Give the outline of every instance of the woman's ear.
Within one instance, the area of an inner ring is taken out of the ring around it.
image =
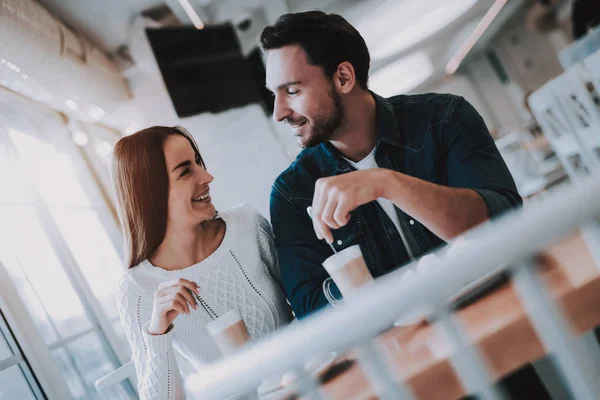
[[[339,64],[337,70],[334,75],[334,81],[337,91],[341,94],[346,94],[350,92],[354,87],[356,83],[356,78],[355,71],[353,65],[349,62],[346,61]]]

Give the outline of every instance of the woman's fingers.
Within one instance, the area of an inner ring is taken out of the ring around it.
[[[169,311],[174,310],[178,312],[180,314],[189,314],[189,312],[186,307],[185,305],[186,303],[177,299],[175,299],[161,305],[161,310],[163,315],[168,313]]]
[[[187,297],[178,292],[174,292],[176,293],[171,293],[166,295],[158,300],[161,305],[170,303],[175,300],[179,301],[187,306],[192,308],[195,310],[198,308],[194,300],[189,298],[192,296],[188,293],[186,293],[189,297]]]
[[[195,309],[197,308],[195,299],[191,292],[187,288],[180,286],[178,292],[177,290],[177,294],[178,294],[182,297]]]
[[[185,298],[188,303],[192,305],[195,310],[196,308],[196,302],[193,295],[187,287],[183,286],[173,286],[159,289],[155,293],[155,300],[157,300],[161,303],[165,301],[163,299],[174,294],[179,294]]]
[[[164,289],[173,287],[182,286],[188,289],[197,293],[199,292],[199,287],[196,283],[183,278],[179,278],[177,279],[164,282],[159,285],[158,289]]]
[[[190,314],[190,308],[196,310],[198,306],[192,292],[199,293],[199,287],[196,283],[182,278],[177,279],[161,283],[158,288],[154,293],[154,301],[157,308],[161,310],[161,315],[166,315],[169,311],[174,310],[181,314],[181,313]]]

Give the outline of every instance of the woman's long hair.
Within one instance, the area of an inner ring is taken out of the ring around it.
[[[155,126],[140,131],[132,135],[120,139],[115,146],[113,164],[113,177],[117,198],[117,207],[123,236],[128,268],[132,268],[150,257],[162,242],[166,232],[168,210],[169,180],[164,151],[164,144],[169,135],[179,135],[184,137],[188,140],[201,164],[205,166],[195,141],[189,132],[181,127],[173,127]]]

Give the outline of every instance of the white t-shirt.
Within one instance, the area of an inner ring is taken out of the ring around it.
[[[400,235],[410,259],[414,259],[413,253],[407,239],[408,233],[403,228],[401,224],[393,202],[383,198],[379,198],[376,200],[378,203],[389,217],[397,229]],[[364,159],[358,162],[354,162],[348,159],[344,158],[351,166],[358,170],[364,170],[376,168],[379,168],[375,159],[375,152],[376,148],[374,148]]]

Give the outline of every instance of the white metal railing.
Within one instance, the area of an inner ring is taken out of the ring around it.
[[[599,374],[588,354],[573,351],[570,334],[555,307],[544,296],[544,290],[531,269],[530,257],[566,235],[580,228],[593,226],[592,232],[598,233],[596,218],[600,215],[600,174],[596,173],[585,178],[574,185],[556,192],[531,208],[513,212],[498,221],[484,225],[468,233],[469,245],[457,251],[451,259],[439,258],[431,263],[435,273],[416,277],[409,284],[396,272],[377,279],[376,284],[365,288],[358,293],[357,300],[338,308],[329,308],[260,341],[247,346],[225,359],[204,369],[186,380],[187,392],[199,399],[221,399],[236,394],[254,392],[264,378],[299,369],[308,358],[331,351],[345,350],[357,346],[366,352],[367,357],[358,358],[373,387],[379,387],[381,398],[411,398],[408,387],[398,387],[393,379],[386,379],[387,369],[367,361],[379,358],[372,344],[374,338],[390,327],[403,310],[424,310],[435,316],[456,347],[463,350],[459,357],[450,359],[467,392],[479,394],[481,398],[498,398],[502,395],[494,391],[486,371],[479,371],[471,367],[482,363],[476,350],[460,342],[460,335],[446,300],[467,284],[483,277],[503,266],[515,271],[514,279],[524,291],[519,291],[525,305],[533,297],[534,301],[544,300],[548,306],[536,311],[536,317],[532,322],[548,351],[556,355],[566,385],[577,398],[600,398],[600,381],[592,379],[594,373]],[[598,245],[597,234],[591,237],[593,247]],[[313,398],[320,398],[318,391],[313,391]],[[316,387],[309,384],[303,388]]]

